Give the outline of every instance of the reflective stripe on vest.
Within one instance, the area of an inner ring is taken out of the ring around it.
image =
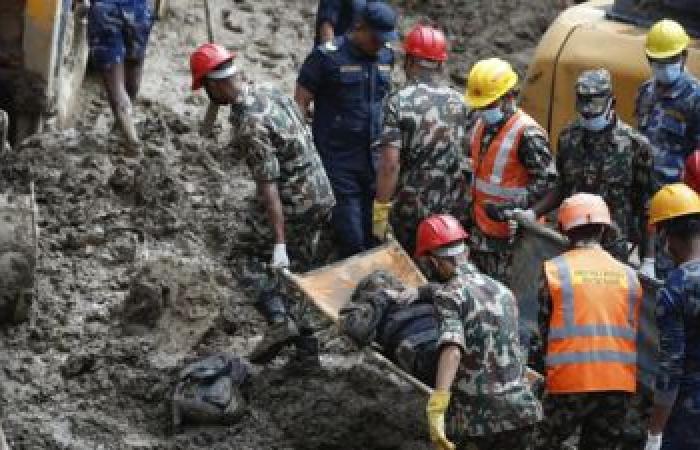
[[[636,385],[636,339],[639,307],[641,300],[641,289],[635,273],[628,267],[616,261],[607,253],[599,249],[575,249],[545,263],[545,270],[552,300],[552,311],[548,336],[546,361],[547,371],[547,390],[554,393],[569,393],[603,391],[621,391],[634,392]]]
[[[487,202],[498,204],[506,202],[519,202],[528,195],[527,184],[529,177],[527,170],[519,161],[517,151],[522,137],[527,127],[532,126],[538,126],[535,121],[522,111],[517,111],[501,128],[493,139],[486,150],[482,153],[482,142],[485,130],[484,122],[478,120],[472,133],[470,151],[474,168],[473,184],[474,212],[475,220],[481,231],[487,235],[499,238],[509,238],[510,232],[507,223],[494,221],[486,214],[483,205]]]

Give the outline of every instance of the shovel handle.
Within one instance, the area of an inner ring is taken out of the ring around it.
[[[538,222],[529,220],[514,214],[510,214],[510,219],[515,221],[523,228],[529,231],[563,246],[567,246],[569,242],[568,238],[560,233]]]

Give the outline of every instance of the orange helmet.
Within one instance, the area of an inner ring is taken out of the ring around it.
[[[235,55],[222,46],[217,44],[210,43],[206,43],[197,48],[190,58],[190,67],[192,78],[192,90],[198,90],[202,85],[202,79],[220,65],[234,59]]]
[[[558,223],[561,230],[565,232],[582,225],[593,224],[611,225],[611,219],[608,207],[603,199],[598,195],[586,193],[578,193],[564,200],[559,208],[558,217]]]
[[[432,252],[440,248],[454,244],[467,238],[468,235],[459,222],[452,215],[433,215],[423,220],[419,225],[417,231],[417,242],[415,256],[419,257],[423,256],[427,253]]]
[[[697,150],[687,158],[685,162],[684,176],[683,181],[694,190],[700,194],[700,150]]]

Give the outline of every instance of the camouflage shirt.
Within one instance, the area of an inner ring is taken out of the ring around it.
[[[243,150],[245,160],[253,178],[258,182],[276,182],[285,217],[287,221],[309,223],[322,222],[328,215],[335,202],[331,186],[314,145],[312,136],[295,103],[288,97],[273,89],[260,88],[250,85],[240,101],[232,105],[231,120],[235,142]]]
[[[513,204],[513,208],[528,208],[541,199],[552,187],[556,180],[557,174],[547,135],[537,126],[526,127],[517,149],[519,162],[527,169],[529,176],[529,182],[527,186],[528,194],[519,204]],[[487,236],[474,224],[470,237],[470,248],[479,251],[503,251],[510,247],[509,241]],[[500,123],[494,126],[487,126],[484,132],[481,145],[482,153],[486,151],[500,130],[502,125],[511,117],[512,113]]]
[[[659,372],[656,379],[655,402],[669,405],[674,403],[679,392],[694,392],[696,397],[700,391],[700,260],[693,260],[682,265],[669,273],[665,286],[658,294],[656,312],[660,346],[659,361]],[[696,414],[698,409],[696,404],[695,408]]]
[[[519,344],[518,329],[518,311],[515,297],[505,286],[482,274],[470,262],[463,262],[457,266],[457,274],[434,295],[439,322],[439,345],[454,344],[462,348],[463,354],[455,383],[452,390],[451,421],[461,421],[468,435],[479,436],[518,429],[535,423],[542,418],[541,406],[533,394],[525,379],[525,359]]]
[[[441,86],[435,81],[427,78],[408,82],[406,86],[390,95],[385,106],[383,130],[380,142],[380,148],[392,147],[400,150],[401,168],[391,214],[391,222],[394,229],[405,226],[411,229],[413,236],[418,223],[424,218],[437,213],[449,213],[459,217],[467,211],[457,211],[455,207],[466,198],[466,182],[462,169],[464,149],[469,148],[466,141],[469,119],[468,110],[460,94],[446,86]]]
[[[589,132],[576,120],[564,129],[559,137],[557,163],[559,177],[558,182],[565,198],[582,191],[599,195],[605,200],[624,239],[638,242],[646,222],[647,202],[656,191],[652,173],[652,149],[647,139],[638,132],[620,120],[613,126],[599,133]]]
[[[654,148],[654,169],[657,181],[662,185],[680,181],[685,160],[689,154],[700,147],[700,82],[688,73],[684,73],[681,79],[668,89],[663,91],[653,80],[646,81],[640,88],[636,106],[636,113],[639,129],[649,140]]]

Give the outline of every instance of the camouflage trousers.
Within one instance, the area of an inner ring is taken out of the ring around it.
[[[244,230],[236,234],[231,250],[232,271],[246,295],[254,305],[258,306],[272,295],[281,295],[285,302],[286,314],[295,320],[300,328],[310,328],[310,312],[308,302],[302,300],[302,295],[286,282],[281,274],[270,268],[270,263],[274,244],[273,233],[265,223],[251,221],[246,222]],[[309,223],[301,223],[289,222],[285,223],[285,231],[287,251],[290,261],[289,270],[296,273],[302,273],[312,269],[317,265],[317,248],[322,229],[327,223],[323,221],[317,222],[309,220]]]
[[[537,450],[560,450],[565,447],[565,442],[575,435],[580,427],[579,450],[613,450],[619,448],[623,439],[623,433],[627,412],[632,398],[632,394],[621,392],[597,392],[593,393],[569,394],[545,394],[543,405],[545,420],[539,424],[537,432]]]
[[[483,436],[473,436],[465,438],[463,441],[457,443],[457,450],[530,450],[534,448],[535,430],[535,425],[525,427],[515,430],[502,432]]]
[[[512,261],[513,257],[512,250],[491,251],[487,252],[478,250],[471,250],[469,256],[471,260],[481,272],[497,280],[507,286],[510,286]]]
[[[638,450],[643,448],[647,437],[647,430],[652,407],[653,393],[650,389],[638,382],[637,392],[632,395],[624,424],[623,434],[621,444],[618,450]]]

